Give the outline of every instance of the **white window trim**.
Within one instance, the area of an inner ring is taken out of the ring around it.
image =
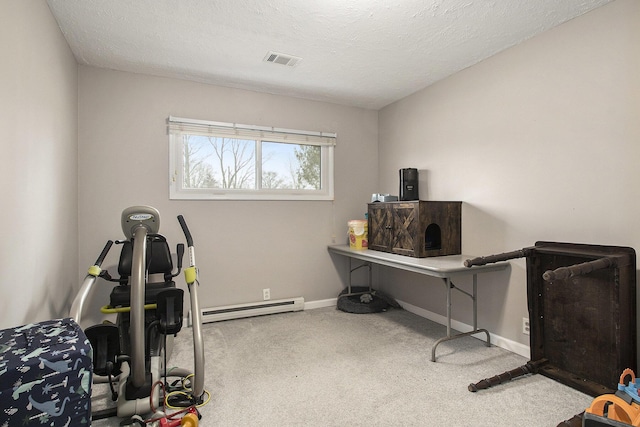
[[[168,116],[168,128],[170,148],[169,163],[170,170],[169,185],[170,199],[175,200],[334,200],[334,150],[337,135],[333,133],[308,131],[199,120]],[[183,175],[182,161],[184,157],[182,138],[182,133],[209,135],[207,134],[226,135],[231,137],[253,139],[267,139],[271,141],[285,143],[316,145],[321,147],[321,190],[271,189],[182,189]]]

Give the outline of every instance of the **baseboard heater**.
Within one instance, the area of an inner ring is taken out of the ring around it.
[[[304,298],[298,297],[296,298],[277,300],[272,300],[260,302],[217,307],[201,309],[202,313],[202,319],[203,323],[207,323],[249,317],[286,312],[300,311],[304,309]]]

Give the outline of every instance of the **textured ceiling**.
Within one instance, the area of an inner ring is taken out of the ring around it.
[[[177,78],[374,109],[378,109],[542,32],[607,3],[612,0],[226,0],[48,0],[49,6],[79,63],[97,67]],[[303,58],[293,67],[263,61],[269,50]]]

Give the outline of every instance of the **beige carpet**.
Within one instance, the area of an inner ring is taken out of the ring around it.
[[[475,393],[467,391],[467,385],[527,363],[525,358],[496,347],[486,347],[482,341],[469,337],[443,343],[438,348],[436,363],[430,361],[431,345],[446,333],[445,327],[403,310],[394,309],[378,314],[350,314],[330,308],[205,324],[206,374],[205,387],[211,394],[211,401],[201,409],[201,426],[483,426],[552,427],[582,411],[590,404],[592,398],[540,375],[527,376],[497,387]],[[173,356],[169,365],[192,368],[191,329],[184,329],[177,337]],[[118,426],[119,419],[95,421],[93,426]]]

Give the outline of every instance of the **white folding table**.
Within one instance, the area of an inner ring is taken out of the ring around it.
[[[447,336],[436,341],[432,348],[431,361],[436,362],[436,349],[439,344],[446,341],[476,334],[482,332],[486,334],[486,345],[490,347],[490,335],[486,329],[479,329],[477,325],[477,274],[503,270],[507,268],[509,264],[504,262],[489,264],[482,266],[473,266],[469,268],[464,266],[464,260],[475,258],[473,256],[455,255],[435,257],[417,258],[368,249],[358,250],[351,249],[349,245],[329,245],[328,252],[348,257],[350,265],[348,293],[351,293],[351,272],[365,265],[371,268],[371,264],[377,264],[443,279],[447,290],[446,310],[447,324]],[[453,288],[471,298],[473,305],[473,328],[470,332],[451,334],[451,309],[452,305],[451,292]],[[467,276],[471,275],[473,281],[472,294],[454,285],[451,279],[455,277]],[[363,261],[363,264],[355,268],[351,268],[352,259]],[[369,272],[369,287],[371,290],[371,272]]]

